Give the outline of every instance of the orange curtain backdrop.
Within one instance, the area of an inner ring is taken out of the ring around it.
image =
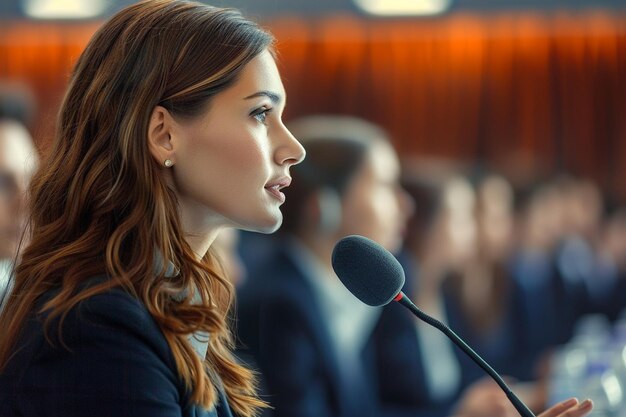
[[[393,19],[379,21],[343,16],[316,19],[284,18],[263,22],[277,37],[281,68],[288,94],[287,119],[316,112],[360,115],[379,123],[392,133],[396,146],[403,155],[440,156],[495,163],[510,162],[515,155],[526,155],[526,168],[562,168],[593,178],[614,195],[626,198],[626,15],[606,12],[540,14],[459,14],[428,20]],[[0,78],[27,82],[33,87],[40,102],[40,117],[33,130],[43,145],[51,141],[54,118],[73,63],[99,24],[48,24],[0,22]]]
[[[270,28],[277,34],[289,100],[287,118],[313,112],[326,112],[356,114],[378,122],[391,131],[398,149],[405,155],[441,156],[480,161],[498,165],[514,163],[516,158],[524,161],[528,170],[562,169],[593,178],[617,197],[626,198],[626,16],[595,12],[584,14],[538,14],[458,15],[432,20],[365,21],[346,16],[306,23],[296,19],[270,22]]]
[[[50,144],[54,134],[56,116],[74,64],[90,38],[99,26],[101,22],[95,22],[84,24],[65,24],[14,22],[0,21],[0,82],[4,82],[25,84],[32,89],[37,99],[37,119],[31,128],[39,145],[44,149]]]

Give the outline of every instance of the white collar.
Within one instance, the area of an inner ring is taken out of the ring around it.
[[[307,282],[312,288],[319,303],[324,306],[332,309],[339,308],[343,305],[347,296],[354,298],[343,285],[332,270],[322,263],[316,255],[297,239],[293,238],[285,245],[287,251],[294,261],[295,264],[305,278]]]
[[[288,253],[311,287],[322,314],[321,318],[329,332],[340,358],[360,351],[368,340],[382,310],[382,307],[372,307],[363,303],[348,291],[333,271],[317,258],[312,252],[296,239],[291,239],[285,246]]]
[[[203,359],[206,357],[206,353],[208,349],[208,345],[210,337],[208,333],[203,331],[198,331],[189,335],[188,339],[196,353]],[[162,267],[166,269],[163,275],[167,278],[172,278],[178,276],[180,273],[180,269],[169,260],[164,261],[163,257],[158,248],[155,252],[154,263],[155,271],[160,271]],[[201,302],[201,298],[198,293],[196,293],[192,302],[195,304],[199,304]],[[182,292],[182,293],[174,297],[175,300],[180,301],[186,296],[186,292]]]

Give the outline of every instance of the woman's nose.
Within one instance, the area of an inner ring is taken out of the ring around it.
[[[300,143],[291,133],[286,127],[283,127],[281,142],[276,151],[276,162],[280,165],[294,165],[303,161],[306,155],[306,152],[304,148]]]

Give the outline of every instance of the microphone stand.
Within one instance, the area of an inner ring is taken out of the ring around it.
[[[421,310],[401,291],[393,300],[407,308],[420,319],[441,331],[450,339],[462,350],[490,376],[491,376],[505,393],[507,397],[522,417],[536,417],[533,413],[513,392],[496,371],[452,330],[442,322],[428,315]]]

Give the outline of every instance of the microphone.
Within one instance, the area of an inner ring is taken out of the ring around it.
[[[441,331],[489,375],[493,378],[522,417],[535,417],[531,410],[517,397],[504,381],[500,375],[462,339],[445,324],[420,310],[401,290],[405,281],[405,274],[403,268],[393,255],[377,243],[367,238],[357,235],[353,235],[342,238],[335,246],[332,255],[332,266],[337,275],[346,288],[361,301],[371,306],[383,306],[394,300],[407,308],[418,318]]]

